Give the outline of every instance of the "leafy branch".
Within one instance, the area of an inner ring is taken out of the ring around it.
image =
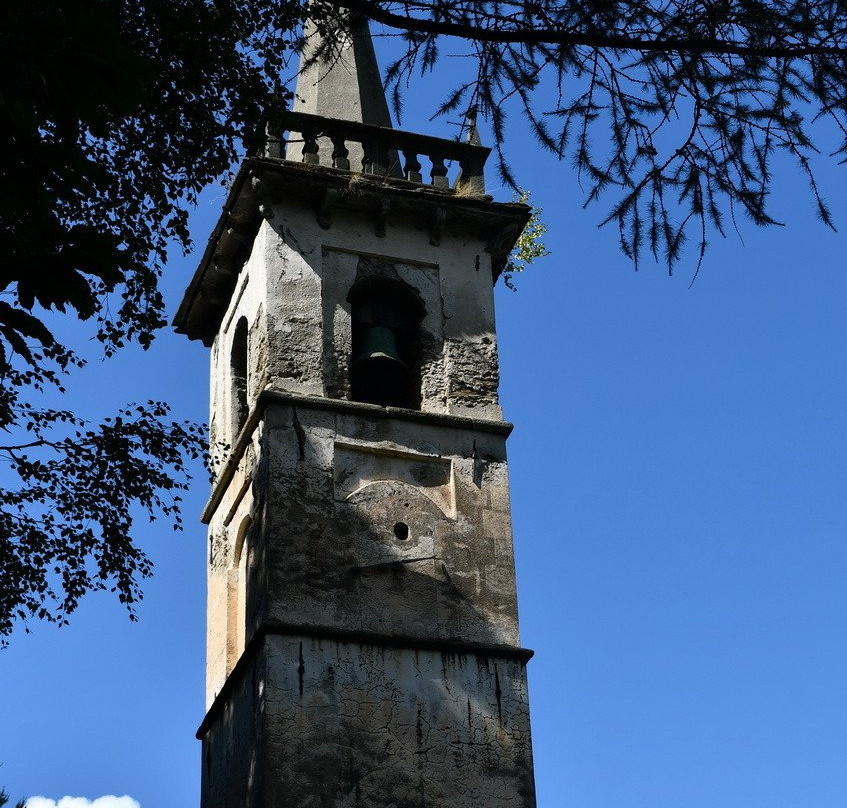
[[[515,245],[503,271],[504,284],[513,291],[517,291],[514,282],[514,274],[523,272],[536,260],[550,254],[543,243],[542,239],[548,228],[541,217],[543,210],[532,203],[530,193],[524,190],[519,190],[512,201],[530,205],[531,209],[530,217]]]
[[[204,455],[204,427],[168,420],[169,408],[164,403],[152,401],[124,409],[95,425],[65,412],[21,405],[14,426],[37,436],[34,441],[0,446],[0,459],[19,482],[0,490],[0,645],[4,645],[16,622],[34,618],[64,625],[85,593],[109,588],[135,619],[135,605],[141,598],[140,580],[150,576],[153,564],[132,539],[132,525],[139,511],[151,520],[166,518],[177,531],[183,526],[179,511],[181,493],[188,487],[187,463]]]

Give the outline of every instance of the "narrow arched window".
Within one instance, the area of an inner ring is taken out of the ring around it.
[[[420,326],[425,310],[420,298],[412,288],[400,280],[378,276],[372,276],[356,282],[347,298],[351,305],[352,327],[352,358],[350,366],[350,387],[353,400],[385,406],[419,408],[421,400]]]
[[[246,421],[248,413],[247,390],[248,356],[248,327],[246,318],[241,316],[236,325],[233,337],[230,360],[232,429],[233,439],[238,435]]]
[[[235,539],[231,566],[228,575],[227,643],[227,669],[229,673],[245,650],[247,638],[247,578],[249,554],[248,534],[251,526],[251,518],[247,515],[240,523]]]

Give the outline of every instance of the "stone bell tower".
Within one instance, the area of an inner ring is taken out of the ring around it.
[[[489,149],[472,142],[445,140],[391,129],[368,30],[359,24],[333,62],[317,62],[299,76],[297,105],[282,121],[287,151],[271,141],[264,154],[244,160],[174,322],[178,331],[211,347],[211,441],[222,457],[203,516],[208,528],[207,713],[202,723],[202,808],[535,808],[525,665],[531,655],[519,642],[505,441],[511,429],[499,407],[493,284],[529,215],[525,205],[496,203],[484,193],[483,168]]]

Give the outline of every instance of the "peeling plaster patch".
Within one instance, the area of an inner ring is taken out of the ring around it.
[[[299,390],[302,385],[305,392],[317,393],[322,386],[321,379],[321,335],[322,325],[320,319],[314,317],[293,315],[289,318],[271,323],[270,335],[274,342],[273,352],[276,357],[276,369],[278,378],[295,383],[294,389]]]
[[[496,344],[492,338],[485,336],[477,338],[450,339],[446,341],[447,371],[449,381],[448,402],[467,408],[498,404],[498,395],[499,377]]]
[[[421,409],[428,411],[445,411],[447,402],[446,391],[446,378],[443,340],[422,326],[419,336],[419,345],[421,385]]]
[[[268,376],[268,346],[267,323],[263,307],[260,303],[253,323],[250,328],[248,337],[249,357],[249,369],[248,378],[250,382],[248,393],[250,400],[254,401],[267,382]]]

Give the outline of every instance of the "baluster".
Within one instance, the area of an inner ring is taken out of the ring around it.
[[[350,162],[348,158],[349,150],[347,149],[344,136],[336,135],[331,137],[332,145],[333,143],[332,162],[334,168],[346,170],[350,171]]]
[[[431,155],[430,158],[432,162],[431,178],[433,186],[440,189],[448,189],[448,184],[447,175],[448,171],[445,165],[443,156],[439,155]]]
[[[418,159],[418,153],[409,149],[403,149],[402,153],[404,158],[404,175],[407,180],[418,184],[422,183],[421,164]]]
[[[387,156],[385,147],[377,139],[370,145],[372,146],[370,155],[371,157],[368,173],[379,176],[385,176],[387,173]]]
[[[460,173],[456,183],[456,188],[461,188],[464,192],[476,195],[485,195],[485,184],[482,163],[477,156],[460,158]]]
[[[317,135],[315,129],[304,129],[302,136],[304,141],[302,150],[303,156],[303,162],[309,164],[319,164],[320,160],[318,152]]]
[[[362,173],[368,174],[373,173],[372,169],[375,159],[376,144],[373,140],[367,139],[361,142],[363,152],[362,167],[361,166]]]
[[[260,151],[263,157],[280,159],[282,156],[280,138],[281,133],[269,123],[266,123],[264,131],[264,146]]]

